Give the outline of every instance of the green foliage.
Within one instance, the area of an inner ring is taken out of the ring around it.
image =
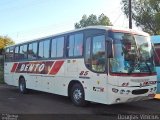
[[[15,44],[14,41],[12,41],[9,37],[5,36],[0,36],[0,53],[1,55],[4,48],[5,47],[9,45],[11,45]]]
[[[81,20],[77,23],[75,23],[75,29],[81,28],[89,26],[99,25],[103,25],[107,26],[108,25],[112,25],[112,24],[107,16],[106,16],[102,13],[98,18],[97,16],[92,14],[88,16],[90,17],[87,17],[87,15],[83,15]]]
[[[2,49],[6,46],[15,44],[16,43],[12,40],[10,40],[12,39],[6,36],[0,36],[0,49]]]
[[[160,0],[132,0],[132,18],[135,22],[138,27],[140,27],[145,31],[151,34],[155,34],[154,35],[160,34]],[[129,7],[128,9],[129,0],[122,0],[121,5],[122,3],[122,9],[124,13],[128,18],[129,16]]]

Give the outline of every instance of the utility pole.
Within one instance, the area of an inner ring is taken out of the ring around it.
[[[129,28],[132,29],[132,13],[131,0],[129,0]]]

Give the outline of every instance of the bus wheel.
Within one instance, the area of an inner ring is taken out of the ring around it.
[[[73,103],[77,106],[86,106],[87,105],[87,101],[86,103],[84,96],[86,96],[84,94],[84,90],[82,85],[81,84],[77,84],[77,83],[73,85],[71,89],[71,93],[70,96]]]
[[[24,77],[20,78],[19,83],[19,89],[20,93],[24,94],[27,93],[26,83],[24,78],[22,78]]]

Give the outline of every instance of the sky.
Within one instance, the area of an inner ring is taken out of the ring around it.
[[[79,22],[84,14],[88,15],[93,14],[97,15],[98,16],[103,13],[108,17],[114,26],[116,26],[128,28],[128,20],[125,16],[121,10],[121,3],[120,5],[121,0],[0,0],[0,35],[3,36],[7,36],[9,37],[17,43],[18,43],[38,38],[63,32],[71,30],[75,29],[74,28],[74,23]],[[133,24],[133,28],[137,29]]]

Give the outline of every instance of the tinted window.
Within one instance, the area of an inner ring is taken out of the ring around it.
[[[51,56],[52,58],[56,57],[56,54],[57,50],[56,52],[57,48],[57,40],[56,39],[52,39],[51,52]]]
[[[39,58],[43,58],[43,49],[44,51],[43,41],[42,41],[40,42],[39,43],[39,51],[38,56]]]
[[[64,37],[60,37],[62,38],[58,38],[57,41],[57,57],[63,57],[64,43]]]
[[[10,58],[9,49],[8,47],[5,51],[5,60],[8,61],[9,61]]]
[[[14,47],[9,47],[11,48],[7,48],[5,51],[5,60],[8,61],[13,61],[14,59]]]
[[[19,55],[19,59],[24,60],[22,59],[27,59],[27,45],[22,45],[20,46]]]
[[[9,52],[10,56],[8,57],[10,57],[10,61],[13,61],[14,59],[14,47],[10,47],[10,54]]]
[[[18,46],[14,48],[16,49],[15,50],[14,59],[17,60],[19,59],[19,46]]]
[[[37,42],[35,43],[33,43],[33,47],[32,51],[33,51],[32,59],[36,59],[37,55],[37,46],[38,46]]]
[[[31,43],[30,45],[29,43],[28,54],[28,59],[36,59],[37,55],[37,43]]]
[[[75,43],[74,52],[74,56],[82,56],[83,48],[83,34],[76,34],[75,37]]]
[[[49,58],[49,54],[50,44],[50,40],[44,40],[46,41],[41,41],[39,44],[39,50],[38,57],[41,58]]]
[[[64,37],[60,37],[58,38],[52,39],[51,50],[51,56],[52,58],[59,57],[63,57],[64,43]]]
[[[24,59],[27,59],[27,45],[24,45],[23,48]]]
[[[74,56],[74,35],[70,35],[72,36],[69,36],[69,57]]]
[[[29,44],[28,51],[28,59],[32,59],[33,49],[33,44]]]
[[[76,34],[74,35],[70,35],[69,38],[69,50],[68,55],[69,57],[78,56],[82,56],[83,50],[83,34]]]
[[[9,57],[9,49],[8,47],[5,51],[5,60],[8,61]]]
[[[44,52],[43,57],[45,58],[49,58],[49,54],[50,44],[50,40],[46,40],[45,42],[44,40],[44,48],[43,52],[44,50],[43,54]]]

